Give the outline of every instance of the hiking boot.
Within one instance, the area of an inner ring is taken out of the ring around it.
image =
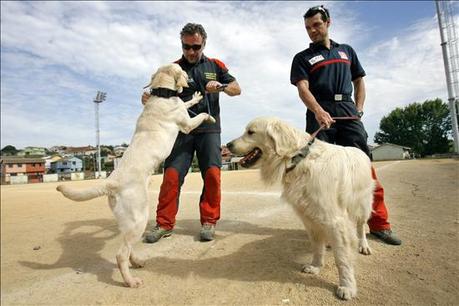
[[[375,231],[370,231],[370,233],[379,239],[388,244],[393,245],[401,245],[402,241],[389,229],[385,229],[387,230]]]
[[[205,223],[207,224],[203,224],[200,231],[200,237],[201,241],[212,241],[214,238],[215,228],[215,224],[211,224]]]
[[[149,243],[153,243],[157,242],[160,238],[164,237],[168,237],[172,235],[173,230],[172,229],[168,230],[165,229],[160,227],[159,225],[155,225],[157,226],[149,233],[145,235],[144,242]]]

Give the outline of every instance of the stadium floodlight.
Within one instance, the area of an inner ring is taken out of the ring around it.
[[[96,134],[97,154],[97,171],[95,176],[96,178],[97,179],[101,177],[101,162],[100,143],[100,139],[99,118],[99,104],[106,100],[106,94],[105,92],[97,91],[96,97],[93,101],[95,104],[95,114]]]
[[[452,125],[452,131],[454,143],[454,152],[459,153],[459,134],[458,121],[459,93],[459,62],[458,39],[456,32],[454,7],[451,1],[442,1],[436,0],[437,17],[439,25],[442,51],[444,63],[448,95],[449,106],[450,110]]]

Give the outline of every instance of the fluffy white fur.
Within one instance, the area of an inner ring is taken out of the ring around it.
[[[313,251],[313,261],[302,268],[305,273],[317,274],[322,266],[326,243],[331,244],[339,274],[339,283],[336,293],[339,298],[348,300],[357,295],[357,288],[354,273],[353,253],[357,246],[357,239],[359,252],[367,255],[371,253],[365,234],[365,224],[371,214],[373,193],[375,183],[371,176],[371,164],[369,159],[360,149],[333,145],[316,139],[310,147],[310,153],[292,170],[286,173],[286,169],[292,165],[291,159],[303,147],[307,145],[310,135],[294,128],[276,118],[261,117],[251,121],[247,126],[244,134],[227,145],[231,152],[238,155],[246,155],[258,147],[262,151],[262,155],[252,167],[260,168],[262,180],[268,184],[281,180],[283,188],[282,197],[291,205],[296,213],[302,220],[310,238]]]
[[[136,129],[130,144],[116,170],[98,186],[85,189],[76,189],[65,184],[56,187],[66,197],[75,201],[84,201],[104,195],[108,196],[109,204],[118,222],[119,228],[124,237],[122,245],[116,256],[118,266],[126,285],[130,287],[137,287],[143,283],[140,278],[132,276],[129,270],[129,262],[135,267],[142,267],[145,263],[137,257],[133,249],[133,244],[140,240],[148,222],[150,208],[147,190],[151,173],[165,160],[170,153],[176,138],[179,132],[188,133],[207,120],[215,122],[214,118],[207,114],[200,114],[193,118],[189,117],[187,109],[196,104],[202,99],[201,94],[196,92],[191,100],[185,103],[179,97],[163,98],[151,96],[145,104],[143,111],[137,121]],[[161,67],[153,76],[149,86],[153,88],[163,87],[180,92],[187,86],[187,75],[176,63]]]

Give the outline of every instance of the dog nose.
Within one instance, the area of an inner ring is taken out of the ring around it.
[[[226,147],[230,150],[234,147],[233,142],[230,142],[226,144]]]

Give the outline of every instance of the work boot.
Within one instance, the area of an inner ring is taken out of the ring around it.
[[[206,223],[202,225],[200,232],[200,237],[201,241],[212,241],[214,238],[215,228],[215,224],[212,224]]]
[[[164,237],[168,237],[172,235],[173,230],[172,229],[168,230],[162,228],[158,225],[156,225],[156,227],[149,233],[145,235],[144,242],[149,243],[153,243],[157,242],[160,238]]]
[[[370,233],[379,239],[388,244],[393,245],[401,245],[402,241],[389,229],[385,229],[387,230],[374,231],[370,231]]]

